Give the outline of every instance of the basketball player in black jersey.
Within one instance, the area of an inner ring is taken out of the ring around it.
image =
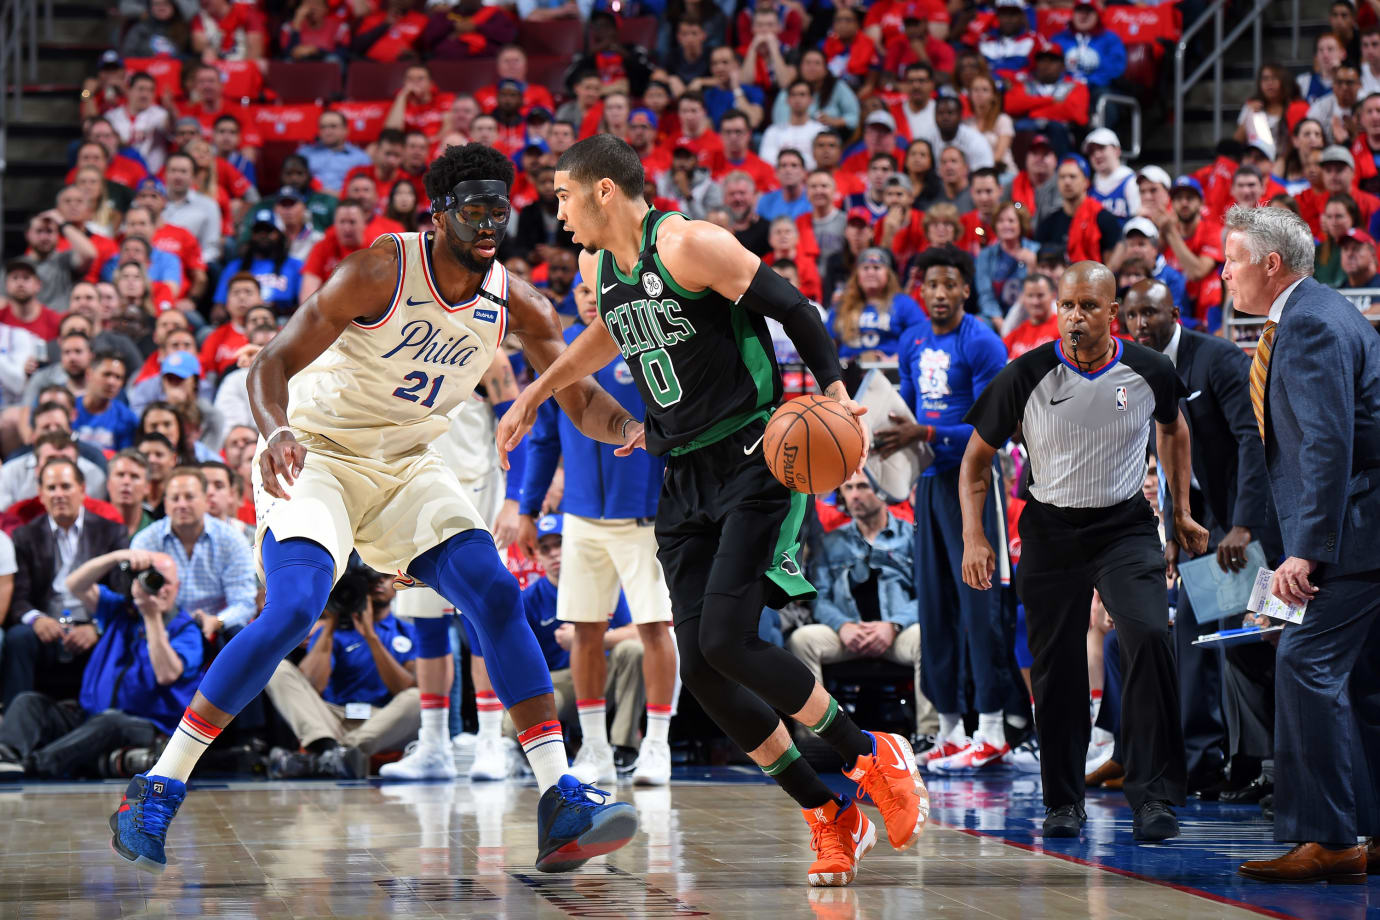
[[[902,850],[919,839],[929,806],[908,742],[896,735],[862,732],[798,659],[756,636],[761,607],[815,594],[796,564],[797,533],[809,497],[791,492],[772,477],[758,449],[768,418],[782,397],[781,378],[764,318],[778,319],[826,394],[859,416],[864,411],[846,396],[835,346],[812,305],[724,229],[674,213],[649,210],[643,198],[644,174],[634,149],[612,135],[597,135],[571,146],[556,164],[558,216],[585,251],[580,257],[581,274],[597,287],[599,316],[520,397],[501,421],[497,435],[500,453],[517,447],[543,401],[623,355],[647,406],[644,432],[616,452],[625,455],[637,446],[669,458],[656,521],[659,553],[670,591],[683,680],[709,714],[803,808],[817,858],[807,873],[812,886],[838,886],[851,882],[858,861],[876,840],[876,829],[851,800],[834,796],[799,754],[774,708],[809,726],[841,754],[849,777],[862,786],[882,813],[891,845]]]

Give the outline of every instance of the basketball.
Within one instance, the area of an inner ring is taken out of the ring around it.
[[[856,418],[836,400],[820,395],[809,395],[786,402],[776,411],[768,423],[763,437],[763,453],[773,475],[791,490],[808,494],[828,493],[837,488],[857,469],[864,452],[864,432]]]

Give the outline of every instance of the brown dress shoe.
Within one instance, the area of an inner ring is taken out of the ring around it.
[[[1359,845],[1341,850],[1331,850],[1319,844],[1310,842],[1297,845],[1287,853],[1275,859],[1248,861],[1239,866],[1239,873],[1253,879],[1278,882],[1302,882],[1323,881],[1359,884],[1365,882],[1366,868],[1366,847]]]
[[[1109,781],[1124,777],[1124,767],[1113,760],[1109,760],[1092,773],[1085,776],[1085,786],[1091,788],[1102,786]]]
[[[1369,842],[1366,848],[1366,870],[1368,874],[1380,875],[1380,837],[1372,837]]]

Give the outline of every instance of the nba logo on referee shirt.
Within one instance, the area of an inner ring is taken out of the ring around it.
[[[1127,390],[1125,386],[1117,386],[1115,392],[1116,407],[1118,411],[1126,411],[1128,402]]]

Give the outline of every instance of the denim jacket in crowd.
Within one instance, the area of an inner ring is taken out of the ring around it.
[[[856,522],[852,522],[824,536],[821,541],[821,557],[810,566],[810,578],[819,591],[814,606],[814,620],[837,631],[844,623],[861,621],[860,614],[852,592],[852,584],[867,581],[870,568],[878,571],[877,588],[881,618],[896,623],[903,629],[918,622],[918,607],[914,592],[913,571],[914,525],[898,519],[888,511],[886,523],[871,546],[860,535]]]

